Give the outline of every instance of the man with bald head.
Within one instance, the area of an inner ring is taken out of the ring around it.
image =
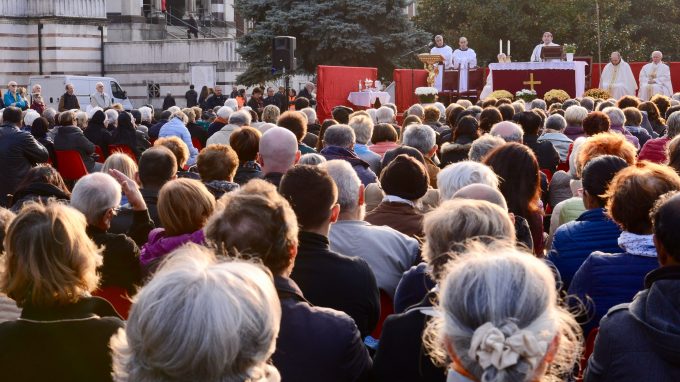
[[[467,69],[477,67],[477,60],[475,51],[468,47],[468,41],[466,37],[460,37],[459,42],[459,49],[454,50],[452,57],[454,69],[461,69],[460,75],[459,86],[459,91],[467,91],[468,87],[468,82]]]
[[[617,99],[617,100],[627,95],[635,96],[638,86],[631,69],[628,63],[623,60],[619,52],[612,52],[610,58],[610,63],[607,64],[604,69],[601,76],[599,88],[608,90],[613,98]]]
[[[490,135],[499,137],[503,139],[507,142],[512,142],[523,143],[523,137],[524,133],[521,126],[509,121],[503,121],[494,125],[490,131]]]
[[[259,151],[257,161],[260,165],[264,175],[264,179],[278,187],[284,174],[298,162],[300,158],[300,152],[298,149],[298,142],[295,135],[290,131],[281,127],[273,127],[265,132],[262,136],[259,143]]]
[[[650,100],[654,95],[659,94],[671,96],[673,93],[670,70],[668,66],[662,62],[663,54],[659,51],[654,51],[651,56],[652,62],[645,65],[640,72],[639,79],[640,87],[638,96],[641,100],[646,101]]]
[[[103,82],[98,82],[95,86],[95,92],[90,95],[90,104],[93,108],[98,106],[104,110],[112,106],[112,101],[111,96],[105,93],[105,88]]]

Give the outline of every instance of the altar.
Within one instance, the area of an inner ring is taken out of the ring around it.
[[[545,93],[553,89],[561,89],[565,91],[572,97],[581,97],[585,90],[585,68],[588,63],[581,61],[564,61],[560,62],[526,62],[504,63],[489,63],[489,73],[486,84],[480,98],[484,100],[493,90],[506,90],[514,94],[521,89],[531,89],[536,91],[538,97],[542,98]]]

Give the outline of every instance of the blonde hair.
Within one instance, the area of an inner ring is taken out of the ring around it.
[[[187,118],[187,122],[184,124],[189,123],[194,123],[196,120],[196,114],[193,108],[185,108],[181,110]]]
[[[433,359],[440,363],[445,362],[447,356],[444,344],[449,343],[460,365],[478,381],[525,381],[540,369],[551,346],[556,345],[554,357],[548,366],[545,375],[539,376],[541,381],[563,381],[562,376],[570,374],[581,354],[581,330],[574,318],[566,309],[558,304],[554,275],[543,261],[520,251],[506,243],[498,242],[486,247],[476,242],[468,247],[467,251],[449,265],[445,276],[440,285],[439,315],[429,322],[424,334],[423,340]],[[518,357],[512,360],[501,357],[504,365],[499,367],[496,362],[487,363],[490,353],[498,353],[487,346],[484,332],[493,334],[495,342],[506,342],[517,336],[522,338],[522,349],[508,348]],[[480,345],[477,337],[484,337]]]
[[[95,244],[86,234],[87,221],[83,215],[73,208],[58,203],[44,204],[28,203],[10,225],[5,240],[5,253],[0,280],[0,289],[16,302],[19,307],[29,304],[38,307],[49,307],[77,302],[83,295],[96,289],[99,281],[96,268],[103,263],[100,251]]]
[[[202,228],[215,209],[215,201],[214,197],[200,181],[184,178],[180,178],[167,183],[160,189],[157,206],[158,212],[161,224],[165,228],[167,235],[172,236],[193,232]]]
[[[186,144],[182,139],[176,136],[170,136],[166,137],[159,138],[154,142],[154,146],[164,146],[172,152],[176,159],[177,164],[179,169],[182,169],[185,165],[189,158],[189,150]]]
[[[102,172],[108,175],[109,169],[115,169],[121,172],[129,178],[134,179],[138,171],[138,167],[136,162],[129,156],[125,154],[116,152],[110,155],[106,160],[103,165]]]
[[[261,118],[263,122],[266,122],[276,124],[277,121],[281,113],[279,108],[277,106],[273,105],[267,105],[263,110]]]
[[[178,108],[177,107],[177,111],[172,114],[170,119],[174,118],[178,118],[183,121],[182,122],[185,126],[189,121],[189,119],[187,115],[182,111]]]

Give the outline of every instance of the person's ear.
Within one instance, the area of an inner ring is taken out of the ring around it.
[[[334,223],[337,222],[339,216],[340,210],[340,206],[339,204],[335,204],[331,209],[330,223]]]
[[[290,262],[293,263],[296,257],[298,252],[298,248],[297,245],[291,244],[289,248],[288,247]]]
[[[258,152],[256,157],[256,161],[260,166],[264,166],[264,161],[260,153]]]
[[[301,153],[298,149],[298,151],[296,151],[295,159],[294,161],[294,165],[298,163],[300,159],[301,155]]]
[[[431,157],[436,153],[438,149],[438,145],[436,144],[435,144],[428,154],[428,157],[432,158]]]
[[[359,188],[358,203],[359,208],[365,204],[365,187],[362,183]]]

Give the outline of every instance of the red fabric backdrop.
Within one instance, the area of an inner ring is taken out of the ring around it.
[[[680,62],[673,62],[669,63],[665,63],[669,65],[671,72],[671,78],[674,92],[680,91]],[[594,63],[592,70],[592,77],[591,86],[595,87],[599,86],[600,76],[600,66],[603,70],[606,63],[602,64]],[[643,66],[648,63],[644,62],[631,62],[629,64],[633,73],[635,77],[636,81],[639,81],[639,74]]]
[[[331,112],[334,106],[345,105],[355,108],[347,99],[350,92],[354,91],[358,91],[359,80],[369,79],[373,80],[377,80],[377,68],[359,67],[318,66],[317,71],[317,117],[320,122],[331,117]]]
[[[416,87],[423,87],[427,86],[427,71],[423,69],[395,69],[393,73],[393,78],[395,82],[395,96],[396,100],[393,100],[400,112],[404,111],[414,104],[418,102],[418,98],[416,97],[414,92]]]

